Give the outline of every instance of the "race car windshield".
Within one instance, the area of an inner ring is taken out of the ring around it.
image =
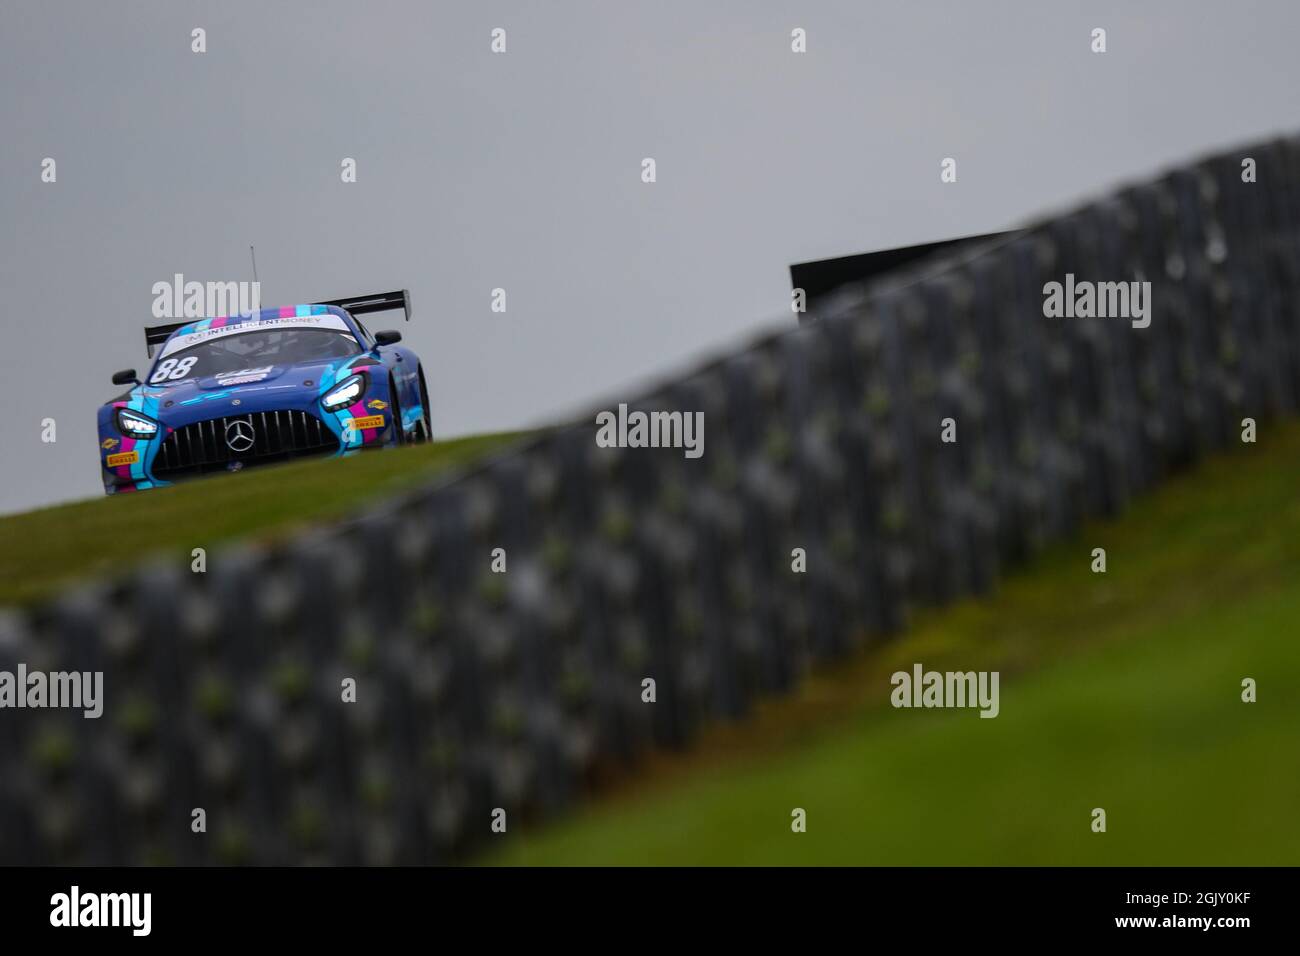
[[[350,333],[330,329],[281,327],[266,329],[256,329],[211,340],[167,355],[155,367],[148,382],[153,385],[164,385],[192,379],[234,373],[252,368],[326,361],[358,354],[362,348]]]

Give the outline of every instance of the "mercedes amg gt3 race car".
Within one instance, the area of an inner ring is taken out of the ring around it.
[[[309,456],[345,456],[361,450],[429,440],[431,431],[427,387],[418,356],[398,344],[402,336],[394,330],[371,334],[357,317],[372,312],[402,309],[409,322],[411,300],[406,290],[321,303],[262,309],[253,313],[145,328],[148,355],[155,359],[143,382],[132,369],[115,373],[112,383],[134,387],[98,409],[98,432],[103,483],[107,494],[149,489],[204,474],[230,471]]]

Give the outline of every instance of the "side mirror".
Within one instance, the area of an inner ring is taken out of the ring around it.
[[[113,374],[112,379],[112,383],[116,385],[139,384],[139,380],[135,369],[126,369]]]
[[[377,345],[382,346],[394,345],[401,341],[402,337],[400,332],[393,330],[384,330],[376,333],[375,340]]]

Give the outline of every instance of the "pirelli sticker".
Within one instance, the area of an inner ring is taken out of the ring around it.
[[[352,427],[356,430],[382,428],[386,419],[381,415],[376,415],[366,417],[354,418],[351,423]]]
[[[108,455],[106,458],[106,464],[109,468],[136,464],[139,460],[139,453],[135,451],[121,453]]]

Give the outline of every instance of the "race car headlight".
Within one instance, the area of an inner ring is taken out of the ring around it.
[[[349,377],[325,394],[320,401],[327,411],[337,411],[354,403],[363,395],[366,389],[366,379],[364,374],[359,373]]]
[[[155,421],[139,413],[121,407],[117,412],[117,427],[123,434],[137,438],[144,439],[151,438],[158,432],[159,424]]]

